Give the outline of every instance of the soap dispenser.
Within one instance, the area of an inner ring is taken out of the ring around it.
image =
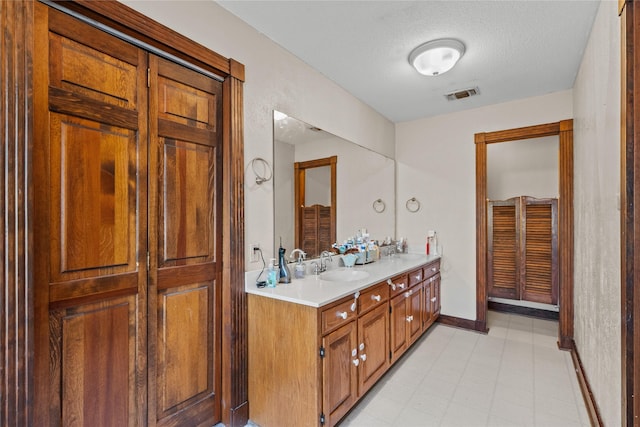
[[[285,255],[286,249],[282,248],[282,243],[280,243],[279,251],[279,283],[291,283],[291,274],[288,267],[286,262]]]

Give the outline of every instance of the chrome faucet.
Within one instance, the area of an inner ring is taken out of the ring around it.
[[[329,260],[328,261],[332,262],[332,255],[334,254],[328,251],[323,251],[320,256],[320,264],[319,268],[320,272],[322,272],[326,271],[327,267],[326,262],[324,262],[325,258]]]

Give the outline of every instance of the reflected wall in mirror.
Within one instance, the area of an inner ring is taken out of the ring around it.
[[[371,238],[381,240],[395,235],[395,164],[394,160],[282,113],[274,110],[274,240],[276,247],[281,243],[289,254],[294,248],[302,246],[301,242],[296,245],[296,174],[295,165],[335,157],[336,172],[335,211],[335,241],[341,242],[354,235],[358,229],[367,228]],[[325,170],[324,174],[318,169],[318,178],[306,177],[314,181],[314,193],[325,199],[314,204],[324,207],[330,193],[330,172]],[[317,257],[322,250],[330,249],[326,247],[318,247],[315,253],[308,253],[308,258]],[[384,204],[384,210],[380,211],[380,204],[373,205],[379,198]],[[310,186],[306,186],[306,192],[310,191]]]

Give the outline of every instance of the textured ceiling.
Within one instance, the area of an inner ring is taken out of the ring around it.
[[[572,88],[600,1],[560,0],[534,1],[529,0],[407,1],[235,1],[217,1],[223,7],[292,53],[392,121],[400,122],[554,92]],[[455,68],[446,74],[434,77],[421,76],[409,64],[407,59],[412,49],[427,41],[440,38],[457,38],[465,44],[466,52]],[[477,85],[481,95],[456,101],[448,101],[444,94]]]

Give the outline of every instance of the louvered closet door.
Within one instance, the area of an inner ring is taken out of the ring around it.
[[[520,299],[519,274],[519,243],[518,208],[519,198],[514,198],[504,201],[488,201],[488,293],[490,297],[513,299]]]
[[[146,293],[147,203],[146,162],[147,120],[146,55],[143,51],[52,9],[36,1],[34,76],[35,134],[33,155],[34,169],[34,295],[35,301],[34,324],[35,341],[34,358],[35,425],[90,426],[130,426],[146,424]]]
[[[220,337],[221,314],[217,308],[220,300],[222,224],[221,217],[221,141],[222,83],[158,57],[150,56],[150,79],[149,240],[150,252],[149,325],[150,424],[167,425],[211,426],[220,421]]]
[[[536,199],[527,197],[523,199],[522,210],[524,261],[525,265],[522,283],[522,299],[524,300],[557,305],[558,299],[557,243],[557,199]]]

